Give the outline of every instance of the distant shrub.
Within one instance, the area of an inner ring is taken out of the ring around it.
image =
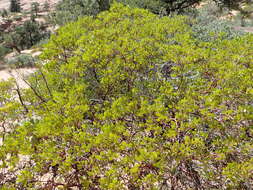
[[[34,66],[34,64],[36,60],[36,59],[29,54],[21,54],[17,56],[8,60],[7,59],[7,63],[10,67],[19,68],[30,67]]]
[[[2,45],[0,45],[0,58],[2,58],[7,54],[12,51],[10,50],[12,49],[7,48]]]
[[[19,52],[23,49],[27,49],[30,48],[35,45],[41,40],[47,38],[49,38],[50,34],[51,33],[46,30],[46,26],[43,24],[29,20],[27,21],[25,21],[23,25],[15,27],[14,31],[4,35],[4,40],[6,45],[11,48],[18,49],[18,53]]]
[[[224,9],[222,9],[213,3],[211,3],[198,10],[198,12],[195,17],[195,21],[192,26],[193,34],[196,39],[203,41],[212,41],[218,39],[232,39],[236,37],[240,36],[244,33],[242,32],[236,31],[233,27],[233,23],[230,21],[223,19],[220,18],[228,14],[228,10]]]
[[[7,17],[8,15],[8,11],[5,9],[4,9],[0,12],[2,17]]]
[[[248,17],[246,17],[246,16],[242,14],[238,14],[235,18],[234,20],[234,24],[237,26],[246,27],[252,27],[253,25],[253,15],[252,18]]]
[[[232,39],[239,36],[243,35],[243,32],[237,31],[236,31],[228,21],[215,19],[213,20],[208,18],[204,18],[202,19],[198,19],[196,23],[197,24],[194,24],[192,28],[193,30],[193,34],[198,40],[205,41],[210,41],[218,39],[218,38],[223,39]],[[209,19],[209,23],[208,21]]]

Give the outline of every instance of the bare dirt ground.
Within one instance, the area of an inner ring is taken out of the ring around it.
[[[253,33],[253,27],[240,27],[238,26],[233,28],[237,29],[235,30],[242,31],[250,33]]]
[[[56,3],[60,1],[61,0],[21,0],[21,5],[23,10],[29,10],[32,2],[37,2],[41,5],[43,6],[43,4],[47,1],[50,5],[51,6],[55,6]],[[0,0],[0,10],[3,9],[9,9],[10,1],[11,0]]]
[[[0,71],[0,81],[7,80],[13,77],[17,82],[20,88],[26,88],[27,86],[27,85],[23,80],[23,78],[35,72],[37,70],[34,68],[24,68],[20,69],[17,69],[13,70],[5,69]]]

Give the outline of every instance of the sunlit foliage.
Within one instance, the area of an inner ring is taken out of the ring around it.
[[[16,124],[16,129],[6,135],[0,153],[1,167],[7,169],[8,177],[0,180],[2,188],[47,189],[69,189],[73,187],[80,189],[129,189],[133,190],[144,189],[250,189],[252,185],[253,160],[252,156],[252,85],[253,35],[248,35],[230,40],[222,40],[218,39],[213,42],[198,42],[193,37],[185,17],[161,18],[145,10],[128,8],[119,4],[114,4],[109,11],[99,14],[97,18],[85,17],[74,23],[69,24],[59,29],[46,46],[41,57],[46,64],[29,81],[30,87],[22,92],[22,102],[17,110],[24,110],[25,120]],[[7,109],[7,115],[12,116],[12,109],[8,110],[8,104],[4,104],[0,111]]]

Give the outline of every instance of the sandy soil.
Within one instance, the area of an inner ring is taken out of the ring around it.
[[[48,1],[51,6],[53,6],[59,1],[61,0],[22,0],[21,1],[21,5],[23,10],[29,10],[32,2],[36,2],[41,3],[39,4],[43,6],[43,4],[47,1]],[[9,1],[11,0],[0,0],[0,9],[9,9],[9,3],[10,5]]]
[[[8,9],[9,5],[9,0],[0,0],[0,9]]]
[[[253,33],[253,27],[240,27],[238,26],[233,28],[235,28],[235,30],[242,31],[246,32]]]
[[[15,78],[17,82],[21,89],[22,88],[26,88],[27,86],[27,85],[23,80],[23,78],[35,72],[37,70],[33,68],[21,68],[23,69],[7,70],[9,69],[1,70],[0,73],[0,81],[5,80],[7,80],[13,77],[14,78]]]

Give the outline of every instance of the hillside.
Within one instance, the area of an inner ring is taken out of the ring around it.
[[[32,1],[33,2],[37,2],[41,4],[42,5],[46,2],[47,2],[51,5],[49,6],[55,6],[58,1],[59,3],[59,0],[21,0],[21,6],[24,11],[26,11],[30,9]],[[8,9],[10,5],[10,0],[0,0],[0,10],[3,9]]]
[[[52,32],[54,31],[54,27],[50,24],[47,22],[46,18],[48,14],[52,11],[59,0],[39,0],[35,1],[25,0],[21,0],[21,6],[22,10],[21,13],[9,13],[8,17],[0,17],[0,32],[3,32],[3,34],[12,32],[14,31],[16,27],[22,27],[24,23],[30,20],[31,3],[36,2],[38,2],[40,6],[39,9],[39,13],[35,20],[37,23],[41,23],[45,24],[46,29],[45,30]],[[22,81],[22,77],[23,73],[30,73],[31,68],[27,68],[19,69],[13,71],[14,75],[10,75],[9,68],[10,66],[13,67],[13,65],[9,65],[10,60],[15,60],[18,55],[18,51],[17,53],[14,48],[13,51],[8,53],[4,56],[0,57],[0,80],[6,80],[12,77],[13,76],[18,82],[22,84],[21,86],[24,86]],[[31,47],[31,49],[21,49],[20,53],[28,57],[28,56],[37,57],[40,53],[41,51],[37,48]],[[7,9],[8,11],[10,4],[10,0],[0,0],[0,10]],[[49,3],[49,10],[45,11],[43,8],[45,2]],[[3,48],[4,47],[0,47],[0,54],[1,52],[1,48],[3,52]],[[21,72],[19,77],[18,78],[19,72]],[[0,44],[1,46],[1,41],[0,40]],[[3,45],[5,43],[3,42],[2,42]]]

